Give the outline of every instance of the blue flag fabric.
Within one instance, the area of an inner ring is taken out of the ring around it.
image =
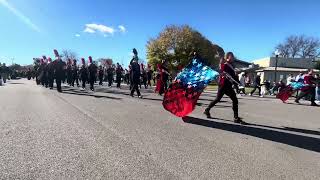
[[[163,107],[170,112],[175,115],[179,117],[183,117],[191,113],[194,109],[198,100],[200,95],[210,82],[216,78],[220,74],[205,64],[205,63],[202,59],[198,58],[199,59],[193,59],[177,76],[174,82],[170,86],[164,96],[163,103]]]

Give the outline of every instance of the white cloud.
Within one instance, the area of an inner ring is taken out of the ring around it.
[[[120,31],[120,32],[124,33],[128,31],[126,29],[123,25],[119,25],[118,27]]]
[[[97,24],[91,23],[93,24],[87,24],[86,23],[84,32],[90,33],[101,32],[103,34],[109,34],[113,35],[115,31],[115,29],[111,27],[106,26],[101,24]]]
[[[80,34],[75,34],[76,37],[80,37]]]
[[[27,17],[18,10],[8,3],[7,0],[0,0],[0,5],[3,5],[5,7],[16,16],[24,23],[28,26],[34,30],[38,32],[41,32],[40,28],[36,25]]]
[[[86,27],[84,31],[84,32],[91,33],[95,33],[95,30],[94,30],[90,28]]]

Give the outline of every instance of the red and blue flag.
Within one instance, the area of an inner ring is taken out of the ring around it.
[[[193,111],[200,96],[203,91],[210,82],[216,78],[220,74],[216,71],[215,71],[207,65],[206,65],[205,61],[199,58],[191,60],[193,61],[187,65],[177,76],[174,82],[170,86],[164,96],[163,102],[163,106],[166,110],[179,117],[185,117]]]

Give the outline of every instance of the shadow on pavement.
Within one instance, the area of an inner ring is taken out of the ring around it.
[[[7,84],[19,85],[24,84],[26,83],[13,82],[8,82]]]
[[[90,94],[84,91],[76,91],[71,89],[67,90],[69,89],[63,89],[62,93],[67,94],[75,95],[86,96],[98,98],[104,98],[116,100],[121,100],[122,98],[113,97],[107,96],[98,95],[94,94]]]
[[[253,127],[249,125],[247,126],[243,126],[235,124],[231,124],[220,122],[211,121],[193,117],[188,117],[188,116],[181,119],[186,123],[208,127],[238,133],[247,135],[259,138],[276,142],[308,150],[316,152],[320,152],[320,139],[316,138],[284,132],[260,128],[264,126],[254,125],[259,127]],[[291,130],[287,128],[285,128],[281,130]],[[290,128],[292,130],[296,130],[298,129]],[[277,128],[280,129],[282,128]],[[307,132],[309,131],[304,131]]]
[[[314,107],[309,104],[310,103],[310,101],[308,101],[309,103],[307,104],[303,104],[299,103],[301,104],[295,103],[287,102],[284,104],[294,105],[303,106]],[[318,107],[320,106],[313,106],[317,108]]]

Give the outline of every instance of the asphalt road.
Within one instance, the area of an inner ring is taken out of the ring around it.
[[[318,180],[320,176],[320,108],[303,105],[289,104],[283,104],[278,100],[271,98],[240,97],[240,114],[250,125],[242,126],[232,123],[232,115],[231,103],[227,98],[210,112],[217,119],[206,119],[202,114],[204,107],[214,98],[215,93],[207,92],[202,95],[197,108],[190,116],[183,119],[172,116],[161,107],[161,97],[155,95],[149,90],[143,90],[144,99],[133,98],[129,97],[127,89],[105,88],[97,87],[97,92],[92,93],[73,88],[64,87],[64,94],[35,85],[34,81],[23,80],[11,80],[7,85],[0,87],[0,179],[167,179],[268,179],[299,179]]]

